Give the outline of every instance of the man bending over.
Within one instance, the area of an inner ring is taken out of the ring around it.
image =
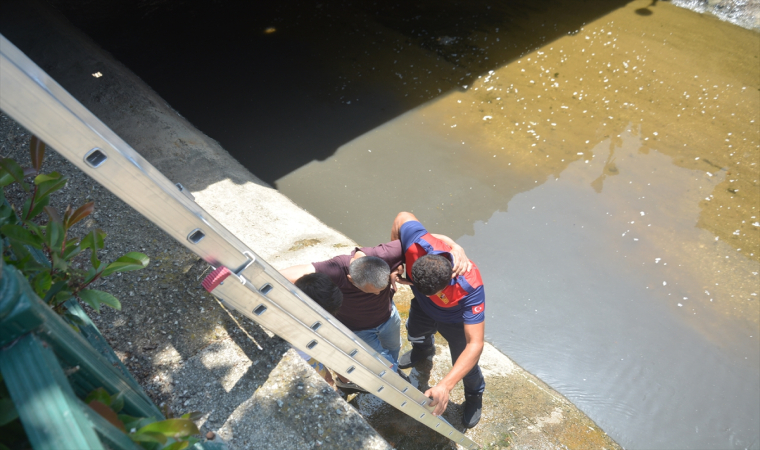
[[[391,239],[400,243],[404,253],[407,279],[413,283],[412,290],[414,294],[407,323],[408,339],[412,344],[412,350],[402,355],[399,361],[399,368],[410,367],[435,353],[434,335],[437,330],[448,341],[453,367],[436,385],[426,391],[425,395],[432,398],[430,405],[435,407],[433,415],[441,415],[445,410],[449,400],[449,394],[459,381],[463,380],[465,396],[463,425],[468,428],[474,427],[480,419],[485,381],[478,363],[484,344],[484,317],[485,297],[482,281],[477,267],[472,263],[471,270],[457,276],[453,271],[454,263],[459,266],[465,262],[452,257],[451,244],[440,236],[430,234],[412,213],[402,212],[397,215],[392,228]]]
[[[357,248],[349,255],[340,255],[325,261],[289,267],[280,271],[282,275],[292,282],[307,274],[317,273],[327,275],[343,294],[343,306],[334,314],[336,318],[359,337],[370,347],[382,355],[393,364],[392,369],[396,372],[398,357],[401,345],[400,338],[400,317],[392,300],[396,290],[395,283],[390,283],[392,274],[397,275],[402,262],[402,254],[399,241],[373,247]],[[359,387],[351,384],[349,388],[355,389]],[[347,379],[338,385],[346,385]]]

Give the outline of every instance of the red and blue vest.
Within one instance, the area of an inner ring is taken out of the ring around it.
[[[439,295],[427,296],[423,295],[412,285],[412,289],[420,306],[427,315],[438,322],[451,323],[477,324],[484,321],[485,297],[483,283],[477,266],[473,263],[472,269],[467,273],[452,279]],[[450,247],[446,244],[429,233],[419,221],[410,221],[404,223],[400,229],[400,237],[406,265],[407,279],[413,282],[412,269],[414,262],[422,256],[439,254],[451,260]]]

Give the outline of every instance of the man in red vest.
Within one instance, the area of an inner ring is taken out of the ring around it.
[[[408,339],[414,347],[399,358],[399,368],[408,368],[435,353],[434,334],[438,331],[448,341],[453,367],[443,379],[426,391],[425,395],[432,398],[430,405],[435,407],[433,414],[440,415],[445,411],[451,391],[459,381],[463,380],[465,395],[463,426],[473,428],[480,420],[482,408],[482,396],[485,386],[485,381],[478,363],[484,344],[484,320],[485,298],[483,285],[478,268],[470,261],[456,261],[456,257],[452,255],[453,241],[447,243],[447,238],[429,233],[412,213],[402,212],[397,215],[392,228],[391,240],[400,240],[406,266],[407,280],[411,282],[414,295],[407,323]],[[453,270],[465,264],[469,270],[458,274]]]

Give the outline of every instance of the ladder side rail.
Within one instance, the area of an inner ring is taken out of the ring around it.
[[[269,273],[263,261],[257,260],[253,265],[260,264],[265,269],[251,269],[251,273],[255,274],[253,280],[245,279],[245,282],[253,285],[252,289],[259,295],[263,295],[269,300],[277,305],[310,329],[316,325],[321,324],[315,331],[321,338],[329,341],[347,355],[351,355],[359,363],[379,376],[390,372],[391,363],[373,349],[367,348],[357,336],[317,305],[311,307],[303,299],[308,297],[293,285],[288,282],[292,289],[278,283]],[[393,373],[387,381],[399,390],[403,390],[409,386],[407,382]],[[415,388],[408,395],[411,400],[424,405],[430,400]],[[241,305],[241,309],[249,311],[258,305]],[[266,286],[272,287],[265,294],[261,294],[262,288]],[[229,289],[229,285],[225,284],[216,289]],[[364,348],[367,352],[359,352],[359,348]],[[309,355],[309,350],[303,350]],[[244,297],[245,293],[240,294]]]
[[[377,352],[367,345],[342,323],[325,311],[322,307],[312,300],[296,286],[285,278],[282,274],[253,252],[256,258],[252,263],[238,274],[240,279],[244,279],[256,286],[260,293],[264,289],[272,288],[265,295],[271,299],[275,296],[280,300],[295,301],[294,295],[302,304],[295,303],[291,306],[296,310],[300,310],[305,314],[313,314],[312,326],[317,320],[323,323],[329,323],[344,334],[351,337],[353,348],[360,346],[370,353]],[[377,353],[382,362],[387,362],[387,367],[392,363]],[[301,320],[305,323],[309,322],[308,317]]]
[[[327,341],[343,353],[350,356],[352,360],[371,371],[378,376],[383,376],[387,378],[386,382],[399,390],[404,390],[411,386],[390,369],[391,363],[373,349],[367,349],[361,340],[352,332],[345,333],[341,330],[333,326],[337,320],[328,320],[329,314],[321,315],[316,311],[310,310],[300,298],[283,295],[283,290],[275,287],[263,295],[255,283],[245,280],[246,286],[255,294],[253,295],[237,288],[240,283],[233,279],[213,290],[214,295],[224,296],[227,303],[233,302],[237,305],[236,309],[247,314],[255,310],[264,299],[273,304],[313,333],[304,335],[301,340],[299,349],[316,338]],[[411,389],[408,395],[409,399],[422,405],[428,404],[429,399],[416,389]],[[318,322],[322,324],[315,330],[314,325]],[[313,356],[311,351],[307,349],[304,352]],[[263,285],[271,284],[265,279]],[[299,342],[288,341],[298,346]],[[236,290],[235,295],[231,294],[232,290]]]
[[[335,342],[344,352],[348,353],[362,346],[368,353],[372,355],[378,364],[374,364],[379,373],[393,364],[373,349],[367,346],[350,330],[346,328],[338,320],[331,320],[332,316],[324,311],[319,305],[312,306],[311,300],[307,303],[304,299],[309,297],[289,282],[287,283],[294,288],[289,290],[287,286],[280,283],[266,271],[257,274],[255,278],[251,279],[246,278],[246,282],[252,283],[261,293],[261,287],[269,285],[273,287],[264,295],[270,300],[277,303],[300,321],[310,327],[318,326],[318,333],[333,332],[334,337],[341,339]],[[330,327],[323,326],[329,321],[334,326]]]
[[[356,357],[344,353],[329,340],[324,338],[294,317],[286,310],[260,293],[249,283],[241,283],[233,279],[213,291],[215,295],[250,319],[270,329],[276,329],[278,334],[294,346],[327,365],[333,370],[355,382],[400,411],[466,448],[478,448],[477,444],[442,418],[432,414],[433,407],[427,406],[427,397],[394,373],[388,373],[382,377],[359,362]],[[426,400],[419,402],[410,396],[413,391]],[[262,304],[267,310],[257,315],[254,311]],[[405,387],[400,389],[390,382],[396,379]],[[317,345],[308,347],[315,340]]]

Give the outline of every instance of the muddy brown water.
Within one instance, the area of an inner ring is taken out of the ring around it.
[[[625,448],[760,449],[760,114],[760,38],[758,33],[662,2],[541,1],[537,2],[419,2],[410,4],[309,3],[287,2],[250,9],[223,2],[216,10],[197,2],[153,3],[131,9],[127,2],[118,2],[120,19],[94,8],[59,5],[68,17],[140,76],[191,122],[220,142],[255,173],[328,224],[365,245],[386,241],[395,212],[410,209],[432,230],[454,237],[481,268],[488,293],[487,339],[498,348],[570,399]]]

